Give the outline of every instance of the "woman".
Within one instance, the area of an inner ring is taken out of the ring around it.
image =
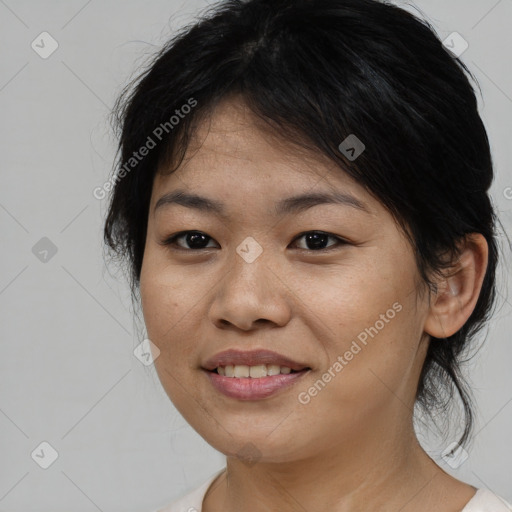
[[[431,27],[400,8],[372,0],[235,0],[217,4],[210,14],[172,39],[130,89],[120,96],[114,112],[120,128],[120,158],[104,233],[107,244],[128,260],[134,296],[140,299],[155,366],[166,393],[184,418],[212,447],[227,455],[227,466],[190,494],[161,510],[244,511],[286,510],[483,512],[512,510],[505,501],[485,488],[477,489],[444,472],[421,448],[412,425],[415,404],[431,415],[445,407],[450,391],[457,390],[466,417],[460,437],[448,456],[458,457],[470,437],[473,416],[469,391],[459,373],[460,356],[486,321],[495,299],[495,272],[498,260],[493,207],[488,192],[494,175],[488,141],[465,66],[441,44]]]

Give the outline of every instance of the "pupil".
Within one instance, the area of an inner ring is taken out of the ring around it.
[[[311,233],[306,235],[305,234],[306,238],[308,247],[314,249],[320,249],[325,247],[325,243],[329,237],[327,235],[320,233]],[[189,233],[187,236],[187,243],[192,247],[200,248],[207,245],[207,238],[204,234],[200,233]],[[203,244],[202,246],[201,241]]]
[[[198,233],[189,233],[187,236],[187,244],[188,242],[191,247],[197,247],[197,245],[194,245],[194,241],[196,241],[196,242],[202,238],[204,243],[206,236],[205,238],[204,234]]]
[[[306,239],[309,247],[309,242],[313,242],[311,247],[309,248],[323,248],[322,237],[324,242],[327,238],[327,235],[319,233],[314,233],[306,235]],[[320,237],[320,241],[319,243],[319,239]]]

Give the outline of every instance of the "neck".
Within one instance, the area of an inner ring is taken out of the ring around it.
[[[437,501],[434,495],[443,495],[456,481],[438,467],[419,445],[411,423],[400,430],[396,425],[381,425],[380,429],[370,428],[360,430],[354,439],[340,439],[339,445],[317,452],[314,456],[286,462],[266,462],[264,458],[252,465],[234,457],[227,457],[227,469],[204,500],[204,511],[222,510],[226,512],[244,511],[253,512],[280,510],[318,512],[328,510],[339,512],[352,512],[372,509],[381,512],[402,512],[430,510]],[[460,508],[471,498],[473,492],[466,486],[464,495],[459,497]]]

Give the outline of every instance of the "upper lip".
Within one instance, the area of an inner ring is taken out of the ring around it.
[[[216,354],[203,364],[203,368],[210,371],[215,369],[220,366],[235,365],[246,365],[250,366],[261,365],[276,365],[288,367],[295,371],[299,371],[309,367],[290,358],[272,351],[259,349],[261,350],[242,351],[234,349],[229,349]]]

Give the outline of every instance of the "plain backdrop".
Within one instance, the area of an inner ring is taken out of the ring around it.
[[[1,342],[0,375],[0,511],[19,512],[104,511],[149,512],[199,485],[225,464],[225,457],[207,444],[179,415],[162,389],[152,366],[146,368],[132,352],[142,340],[134,322],[127,282],[104,267],[102,230],[107,201],[97,200],[91,192],[108,178],[115,152],[115,140],[106,116],[119,92],[142,64],[180,27],[208,5],[204,0],[107,0],[0,0],[0,63],[1,159],[0,220],[2,240],[0,287]],[[443,39],[457,31],[470,45],[461,57],[475,74],[481,86],[480,109],[491,143],[497,173],[491,193],[505,230],[512,232],[511,120],[512,116],[512,75],[510,63],[512,4],[510,0],[420,0],[398,4],[417,14],[416,5]],[[499,307],[488,329],[486,343],[471,364],[470,372],[478,408],[476,435],[466,460],[457,468],[450,467],[441,456],[443,447],[425,438],[426,448],[445,470],[478,487],[487,487],[512,502],[512,362],[510,276],[502,267],[499,277]],[[40,56],[57,44],[58,48],[49,56]]]

